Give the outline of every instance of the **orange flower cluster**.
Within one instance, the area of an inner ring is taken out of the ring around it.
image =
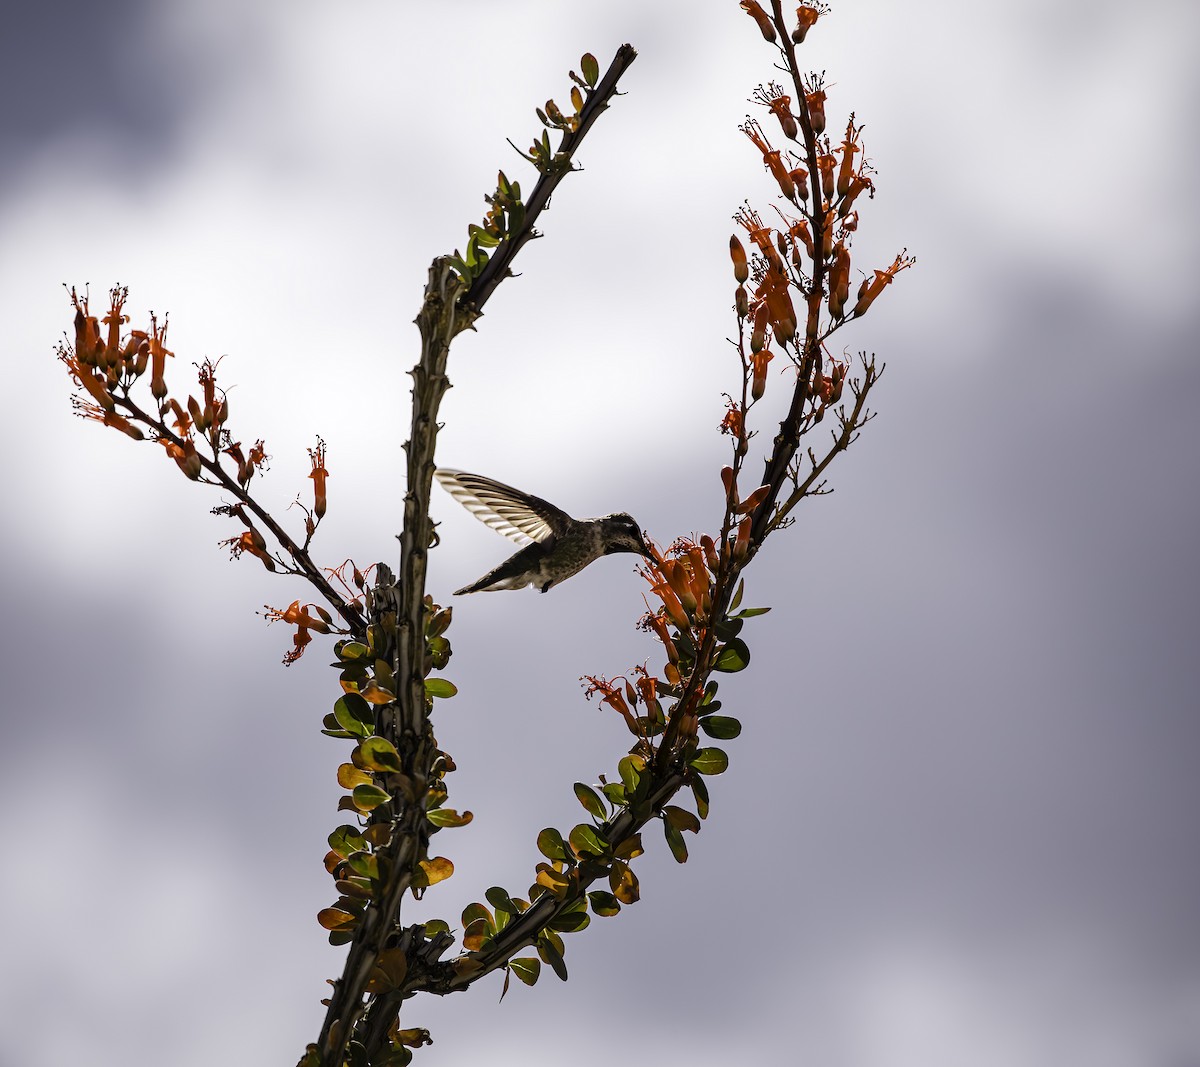
[[[584,676],[588,685],[584,693],[589,700],[597,693],[601,694],[602,702],[608,705],[621,715],[631,733],[638,737],[645,738],[661,729],[663,714],[657,696],[658,681],[643,668],[635,668],[635,680],[631,683],[625,676],[609,680],[602,677]],[[639,716],[636,711],[640,704],[645,713]]]
[[[764,39],[770,43],[775,43],[778,38],[774,22],[757,0],[742,0],[740,7],[754,19]],[[796,43],[802,43],[809,30],[820,15],[826,13],[828,9],[823,5],[813,5],[805,4],[797,8],[797,25],[791,32],[791,40]]]
[[[642,572],[662,607],[650,611],[641,619],[643,628],[652,630],[665,649],[668,661],[664,669],[664,676],[669,685],[680,685],[680,651],[670,631],[672,626],[682,635],[690,635],[687,640],[697,642],[701,639],[701,632],[711,623],[715,578],[721,565],[721,555],[712,537],[705,535],[696,542],[682,537],[671,546],[671,556],[660,556],[646,566]]]

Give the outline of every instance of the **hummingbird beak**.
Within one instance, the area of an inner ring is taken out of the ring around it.
[[[639,535],[640,553],[645,557],[657,563],[657,556],[653,553],[645,539],[645,535],[639,530]]]

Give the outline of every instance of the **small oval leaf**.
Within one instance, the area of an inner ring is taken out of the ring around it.
[[[551,826],[540,831],[537,840],[537,846],[540,852],[550,860],[566,860],[572,858],[561,833]]]
[[[689,763],[692,768],[702,775],[715,775],[723,773],[728,767],[728,756],[723,750],[716,748],[704,748],[699,750]]]
[[[737,719],[725,716],[713,715],[699,719],[701,729],[709,736],[721,740],[728,740],[738,737],[741,731],[741,724]]]
[[[540,976],[541,962],[538,958],[521,957],[512,959],[508,962],[510,968],[520,981],[529,986],[534,985]]]
[[[399,772],[402,768],[399,754],[390,741],[377,735],[372,735],[362,741],[359,749],[364,767],[371,771],[388,772]]]
[[[598,62],[595,56],[590,53],[585,53],[581,59],[581,71],[585,82],[591,87],[595,87],[599,77],[599,71]]]
[[[436,698],[447,699],[456,695],[458,691],[457,687],[446,678],[426,678],[424,684],[426,694]]]
[[[594,818],[603,821],[607,814],[604,802],[596,791],[583,783],[576,782],[573,787],[576,796],[582,805]]]
[[[718,671],[732,673],[744,669],[750,663],[750,652],[744,641],[735,637],[724,645],[718,653],[713,663],[713,668]]]
[[[363,784],[355,787],[352,792],[352,799],[355,806],[359,811],[366,812],[371,811],[390,800],[390,795],[384,790],[372,784]]]

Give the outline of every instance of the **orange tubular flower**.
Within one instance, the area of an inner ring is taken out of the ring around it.
[[[782,164],[780,150],[772,150],[764,154],[764,161],[768,169],[777,182],[782,193],[786,198],[794,203],[796,199],[796,193],[794,183],[790,171]]]
[[[755,311],[751,342],[751,352],[758,353],[766,346],[766,328],[768,320],[768,308],[765,301],[758,305]]]
[[[326,481],[329,472],[325,469],[325,442],[319,438],[316,450],[310,449],[309,454],[312,465],[312,469],[309,476],[314,481],[314,513],[318,519],[322,518],[326,511]]]
[[[103,350],[97,317],[88,315],[88,297],[79,298],[74,288],[71,289],[71,299],[76,312],[74,317],[75,337],[75,356],[79,364],[87,366],[95,366],[99,361]]]
[[[898,273],[912,265],[916,261],[902,253],[896,257],[891,266],[883,271],[875,270],[873,279],[865,280],[860,287],[856,304],[852,311],[852,315],[857,316],[863,315],[886,286],[892,282]]]
[[[797,329],[797,321],[786,278],[780,272],[772,278],[774,284],[765,290],[763,296],[769,311],[769,317],[773,326],[774,335],[778,343],[782,345],[793,338]]]
[[[766,498],[770,491],[770,484],[765,484],[756,489],[748,498],[740,504],[736,510],[736,514],[748,515],[752,514],[762,503]]]
[[[822,88],[805,94],[805,101],[814,135],[819,135],[824,132],[826,123],[825,108],[826,94]]]
[[[80,383],[85,389],[107,413],[114,412],[115,403],[104,381],[95,375],[89,368],[76,363],[72,368]]]
[[[690,616],[694,615],[697,607],[697,599],[693,594],[687,569],[680,560],[670,560],[664,566],[671,591],[675,594],[684,610]]]
[[[838,210],[838,215],[844,219],[850,212],[855,199],[865,190],[870,190],[872,196],[874,191],[874,185],[869,179],[861,175],[856,175],[852,179],[842,197]]]
[[[773,353],[767,349],[755,354],[752,358],[752,373],[751,396],[756,401],[761,399],[765,392],[767,369],[769,363],[773,357]]]
[[[791,98],[786,95],[779,95],[769,102],[768,107],[778,120],[786,137],[792,140],[797,140],[798,134],[798,126],[795,119],[790,110]]]
[[[682,631],[690,628],[690,622],[681,602],[667,581],[657,584],[652,587],[653,591],[661,600],[672,623]]]
[[[156,400],[161,401],[167,394],[167,388],[163,377],[165,369],[165,361],[167,356],[173,356],[173,352],[169,351],[165,346],[165,340],[168,324],[165,319],[160,329],[156,319],[152,315],[151,326],[151,334],[149,341],[151,360],[151,391]]]
[[[145,440],[145,435],[139,428],[134,426],[125,418],[113,412],[109,411],[104,413],[101,420],[104,425],[115,428],[135,440]]]
[[[741,0],[740,7],[750,15],[755,20],[764,39],[770,43],[774,43],[776,39],[776,30],[768,15],[756,0]]]
[[[837,161],[833,155],[828,152],[817,157],[823,196],[828,202],[833,200],[835,189],[835,182],[834,169]]]
[[[855,156],[861,149],[856,142],[857,134],[852,121],[848,125],[845,139],[842,144],[842,155],[839,167],[837,181],[837,192],[840,197],[845,195],[854,174],[854,162]]]
[[[820,16],[820,11],[816,8],[807,5],[803,5],[797,8],[798,25],[791,35],[792,41],[798,44],[803,42],[808,32]]]
[[[122,313],[123,304],[128,291],[115,288],[110,293],[110,311],[102,320],[104,324],[108,326],[107,341],[103,350],[102,359],[106,366],[113,366],[119,364],[121,359],[120,332],[120,327],[129,321],[129,317]]]
[[[669,662],[673,664],[678,662],[678,652],[667,630],[666,622],[659,613],[651,613],[646,618],[646,625],[653,629],[656,636],[663,645],[668,657]]]
[[[756,120],[749,119],[740,127],[743,132],[755,145],[764,156],[772,151],[772,147]]]
[[[849,294],[850,260],[850,252],[843,241],[838,241],[834,251],[829,278],[829,309],[832,316],[839,320],[844,317],[845,307]]]
[[[795,186],[798,195],[801,200],[807,203],[809,195],[808,171],[802,167],[797,167],[789,172]]]
[[[733,547],[734,558],[740,560],[745,558],[748,552],[752,522],[752,516],[746,515],[739,524]]]
[[[736,438],[741,439],[744,425],[743,415],[739,406],[731,403],[720,425],[721,433],[728,433]]]

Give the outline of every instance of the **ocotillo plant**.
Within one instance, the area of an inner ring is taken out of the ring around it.
[[[58,350],[77,388],[73,399],[78,414],[160,447],[189,479],[221,489],[226,499],[214,511],[234,521],[238,532],[224,543],[235,557],[253,556],[270,571],[307,581],[311,598],[268,613],[295,628],[289,663],[318,635],[333,635],[339,686],[322,732],[351,746],[336,772],[348,821],[331,832],[325,860],[337,897],[317,918],[333,943],[348,945],[346,964],[329,997],[324,1025],[300,1059],[308,1067],[406,1064],[430,1035],[400,1022],[400,1007],[419,993],[461,991],[498,968],[532,986],[544,964],[565,980],[564,934],[582,931],[594,916],[611,917],[640,898],[633,863],[646,847],[641,832],[657,822],[676,861],[688,859],[685,832],[696,833],[711,811],[707,778],[727,770],[728,754],[708,741],[733,741],[741,724],[722,710],[717,675],[743,670],[751,659],[744,624],[768,608],[742,606],[743,576],[767,539],[793,523],[799,501],[827,491],[826,470],[873,416],[866,405],[882,369],[863,352],[857,370],[829,344],[835,334],[862,315],[912,259],[903,253],[852,288],[851,249],[863,202],[876,190],[853,113],[838,144],[827,133],[824,77],[801,72],[795,52],[827,9],[810,3],[785,16],[780,0],[740,3],[775,52],[783,80],[760,85],[751,96],[760,113],[741,127],[779,191],[770,215],[743,204],[732,237],[732,380],[718,428],[729,440],[729,461],[716,478],[713,533],[679,538],[664,548],[632,539],[625,547],[645,551],[646,606],[638,624],[657,642],[661,666],[638,665],[622,677],[586,676],[587,691],[622,718],[633,740],[607,777],[572,787],[588,818],[567,831],[546,827],[535,837],[542,858],[524,895],[493,886],[463,912],[457,931],[445,920],[403,924],[403,903],[452,875],[452,862],[430,850],[435,835],[472,817],[448,807],[447,775],[456,768],[433,734],[434,709],[458,690],[445,676],[452,612],[426,594],[426,562],[436,541],[429,513],[439,410],[451,341],[477,320],[563,178],[574,170],[576,151],[637,54],[629,45],[619,49],[604,76],[590,54],[571,75],[568,107],[550,101],[536,111],[544,129],[522,155],[538,173],[529,197],[501,171],[483,223],[470,226],[465,251],[433,260],[419,315],[420,357],[414,369],[399,566],[319,565],[311,552],[326,506],[326,442],[310,448],[312,493],[301,532],[291,532],[259,503],[253,489],[267,462],[265,441],[232,430],[229,403],[212,360],[200,363],[196,390],[188,395],[168,385],[167,319],[128,330],[127,290],[114,287],[103,313],[94,313],[87,295],[71,289],[75,335]],[[758,406],[769,388],[790,390],[786,414],[761,449]]]

